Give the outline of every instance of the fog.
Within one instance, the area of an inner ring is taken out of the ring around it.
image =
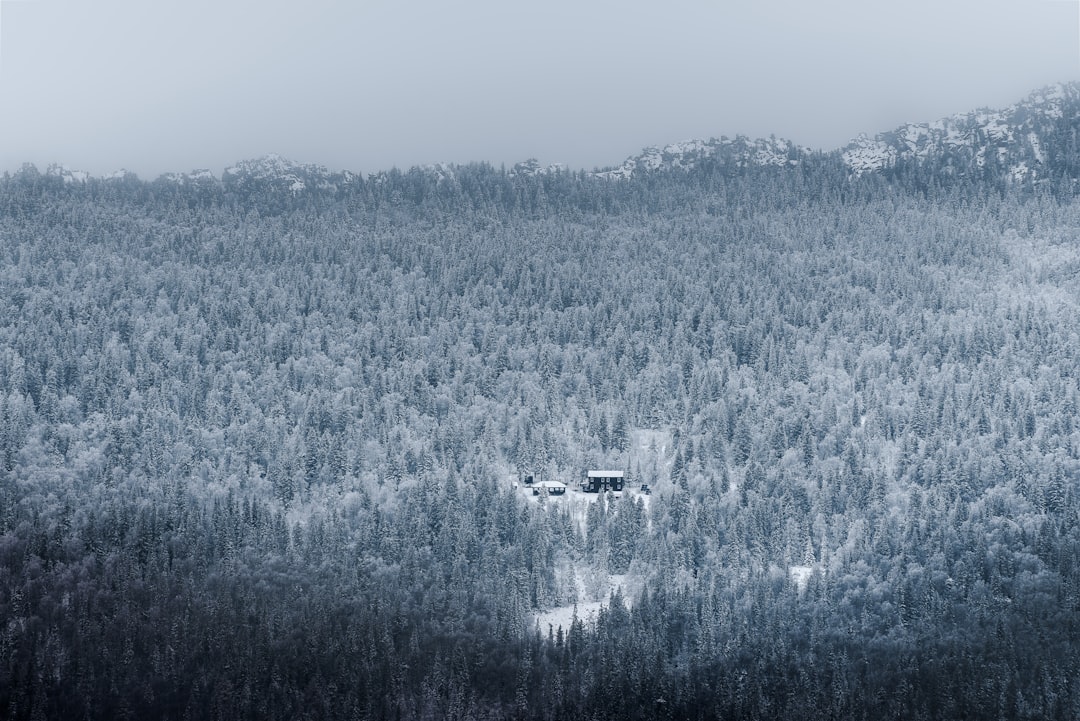
[[[529,3],[482,0],[443,1],[209,0],[163,3],[128,0],[0,0],[0,171],[58,162],[99,174],[126,167],[144,177],[208,166],[217,173],[236,160],[275,152],[296,160],[363,172],[428,163],[481,161],[510,164],[530,157],[580,168],[613,165],[646,145],[721,135],[781,136],[812,147],[834,149],[855,136],[980,107],[1007,105],[1042,85],[1079,79],[1078,3],[1047,0],[947,0],[888,3],[875,0],[659,2],[557,0]]]

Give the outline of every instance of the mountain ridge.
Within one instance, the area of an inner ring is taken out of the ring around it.
[[[886,170],[906,164],[922,164],[937,161],[952,172],[972,172],[996,165],[1015,181],[1034,180],[1046,174],[1053,166],[1046,149],[1054,147],[1053,138],[1060,125],[1080,122],[1080,83],[1049,85],[1031,93],[1024,100],[999,110],[983,108],[957,114],[928,123],[907,123],[895,129],[869,137],[862,134],[841,150],[844,163],[855,175]]]
[[[869,174],[916,169],[933,164],[950,177],[998,172],[1009,182],[1039,181],[1061,169],[1059,159],[1062,143],[1071,148],[1080,122],[1080,82],[1054,84],[1037,89],[1022,100],[1002,109],[981,108],[927,122],[911,122],[873,135],[861,134],[839,149],[817,151],[776,136],[753,138],[743,135],[695,139],[647,147],[619,164],[582,172],[587,176],[615,181],[661,172],[690,171],[709,163],[734,168],[794,168],[815,157],[837,157],[853,178]],[[264,187],[295,194],[316,190],[334,191],[366,179],[362,174],[346,170],[332,171],[322,165],[298,163],[272,152],[259,158],[238,161],[216,175],[209,169],[163,173],[154,181],[185,186]],[[96,180],[121,181],[137,176],[123,169],[99,176],[57,164],[48,166],[46,175],[58,177],[66,184]],[[515,164],[507,173],[510,177],[532,177],[574,172],[561,162],[544,166],[533,158]],[[454,181],[459,164],[438,163],[418,166],[405,172],[419,171],[438,182]],[[366,175],[367,181],[379,182],[395,171],[379,171]]]

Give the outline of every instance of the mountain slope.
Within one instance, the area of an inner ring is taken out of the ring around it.
[[[1075,137],[1080,125],[1080,83],[1054,85],[1035,91],[1022,101],[1001,110],[979,109],[931,122],[911,123],[871,136],[861,135],[846,146],[824,155],[838,154],[853,177],[885,171],[918,169],[939,172],[944,176],[999,176],[1012,183],[1040,179],[1057,173],[1077,177]],[[695,169],[707,161],[738,167],[795,167],[813,155],[810,150],[783,139],[751,139],[741,136],[734,139],[691,140],[660,147],[649,147],[618,166],[597,171],[595,177],[624,180],[648,172]]]
[[[735,168],[793,168],[813,158],[833,158],[843,163],[852,178],[880,172],[917,172],[933,174],[939,178],[976,177],[1014,182],[1040,181],[1055,177],[1080,178],[1080,151],[1076,148],[1080,126],[1080,82],[1043,87],[1017,103],[1001,110],[979,109],[930,122],[911,123],[872,136],[861,135],[842,148],[820,153],[781,138],[720,137],[648,147],[617,165],[593,171],[590,176],[610,180],[626,180],[656,172],[691,171],[707,164]],[[294,194],[317,191],[340,191],[362,179],[360,175],[349,171],[333,172],[322,166],[297,163],[272,153],[259,159],[241,161],[225,169],[219,178],[207,169],[183,173],[167,173],[158,179],[163,182],[204,187],[220,186],[237,191],[270,190]],[[509,172],[510,177],[538,177],[567,171],[563,164],[544,166],[534,159],[515,164]],[[452,181],[461,165],[434,163],[413,170],[438,182]],[[45,174],[61,178],[66,184],[87,182],[90,174],[54,164]],[[389,174],[382,172],[369,175],[369,181],[382,182]],[[123,171],[105,176],[105,180],[129,177]]]
[[[793,167],[812,153],[809,149],[796,146],[790,141],[773,137],[768,139],[749,139],[743,135],[732,139],[725,137],[702,140],[691,140],[670,144],[662,148],[648,147],[639,155],[630,157],[618,167],[594,172],[595,177],[610,179],[629,179],[641,173],[662,170],[691,170],[708,161],[735,167]]]
[[[1003,173],[1011,181],[1034,180],[1071,167],[1075,131],[1080,125],[1080,85],[1074,83],[1047,87],[1033,93],[1024,100],[1001,110],[980,109],[929,123],[909,123],[887,133],[880,133],[873,137],[860,136],[841,151],[844,162],[855,176],[901,167],[930,166],[947,174]]]

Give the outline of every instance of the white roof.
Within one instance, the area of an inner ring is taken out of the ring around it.
[[[535,485],[547,488],[566,488],[566,484],[556,481],[543,481]]]
[[[587,477],[592,478],[610,478],[614,477],[621,478],[624,476],[624,472],[620,470],[589,470],[587,473]]]

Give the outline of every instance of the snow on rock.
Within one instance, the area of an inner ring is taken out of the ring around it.
[[[1045,163],[1045,157],[1043,153],[1041,142],[1038,134],[1032,132],[1027,135],[1028,142],[1032,150],[1036,162],[1040,164]]]
[[[532,158],[515,164],[509,172],[510,177],[531,177],[549,175],[565,172],[567,169],[566,165],[562,163],[554,163],[543,167],[536,158]]]
[[[1080,116],[1080,84],[1053,86],[1036,91],[1020,102],[1002,110],[983,109],[954,115],[931,123],[907,124],[891,132],[880,133],[873,137],[859,136],[842,150],[842,159],[853,176],[886,170],[904,163],[921,163],[938,159],[961,173],[986,168],[991,159],[1000,162],[1008,171],[1007,177],[1017,182],[1037,177],[1048,159],[1043,149],[1045,142],[1044,133],[1055,131],[1055,123],[1069,113]]]
[[[618,167],[595,171],[592,176],[609,180],[628,180],[637,174],[671,170],[690,171],[708,160],[724,165],[732,165],[736,167],[788,167],[796,165],[812,151],[806,148],[801,148],[786,140],[774,138],[752,140],[743,136],[732,139],[725,137],[702,140],[688,140],[667,145],[662,148],[654,146],[647,147],[639,155],[630,157]]]
[[[305,166],[295,163],[275,153],[271,153],[261,158],[241,161],[234,166],[225,169],[225,175],[246,175],[264,179],[271,179],[291,176],[298,170],[304,169]],[[319,166],[308,166],[317,168]]]
[[[166,182],[182,186],[189,185],[199,185],[216,184],[218,179],[209,169],[197,169],[187,173],[166,173],[160,176],[160,180]]]
[[[857,176],[867,172],[872,172],[891,167],[895,164],[897,156],[897,150],[880,139],[871,139],[864,135],[861,135],[843,151],[842,155],[844,162],[853,173]]]
[[[436,163],[423,166],[419,169],[424,173],[434,178],[437,184],[440,183],[454,181],[456,176],[453,166],[446,163]]]
[[[90,178],[90,174],[84,171],[71,169],[64,165],[58,164],[53,164],[48,167],[46,171],[46,175],[60,177],[64,183],[84,183]]]
[[[225,169],[222,176],[222,181],[228,184],[245,184],[254,183],[267,185],[297,194],[311,187],[332,190],[337,188],[337,180],[341,179],[341,175],[332,173],[322,166],[296,163],[277,154],[270,154],[258,159],[245,160]]]
[[[1032,174],[1032,170],[1028,167],[1026,163],[1022,162],[1016,165],[1015,165],[1010,168],[1010,176],[1013,181],[1018,183],[1024,181]]]

